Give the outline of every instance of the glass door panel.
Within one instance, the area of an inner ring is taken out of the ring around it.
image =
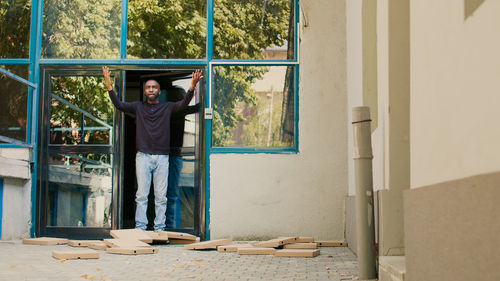
[[[119,201],[117,195],[119,174],[120,169],[112,169],[119,165],[116,156],[118,147],[114,146],[115,133],[120,116],[115,117],[113,105],[109,99],[100,68],[84,70],[49,69],[43,71],[43,90],[40,131],[40,162],[39,225],[38,229],[39,235],[66,237],[96,238],[108,236],[109,229],[117,226],[118,214],[116,201]],[[116,72],[115,77],[121,74]]]
[[[48,226],[54,226],[77,227],[100,227],[111,228],[112,179],[112,154],[102,154],[98,153],[84,154],[58,153],[49,153],[49,183]]]

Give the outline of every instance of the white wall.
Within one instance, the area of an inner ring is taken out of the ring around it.
[[[346,8],[344,0],[300,1],[308,25],[301,30],[299,104],[299,153],[288,155],[264,154],[212,154],[210,158],[210,226],[212,238],[218,238],[228,236],[247,239],[272,238],[279,235],[296,235],[313,236],[317,239],[344,239],[344,200],[347,193],[347,120],[346,69]]]
[[[500,92],[500,54],[500,38],[497,33],[500,22],[500,1],[485,1],[411,0],[411,7],[411,149],[411,187],[414,188],[431,184],[500,170],[500,128],[499,124]],[[464,17],[464,3],[482,3],[469,18]]]
[[[353,132],[351,122],[352,124],[352,108],[363,105],[363,82],[362,39],[362,0],[351,0],[346,2],[346,24],[347,66],[347,89],[348,105],[347,109],[348,121],[347,125],[348,129],[348,155],[348,195],[355,195],[356,190],[355,185],[355,179],[353,155]]]
[[[29,149],[23,149],[5,148],[0,150],[0,178],[4,178],[2,209],[2,216],[1,220],[2,226],[2,234],[0,238],[3,240],[10,240],[29,237],[31,224],[31,176],[29,160]]]

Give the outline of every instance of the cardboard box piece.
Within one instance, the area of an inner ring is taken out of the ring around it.
[[[120,239],[104,239],[103,241],[108,247],[113,248],[121,248],[119,247],[126,248],[145,247],[150,247],[152,246],[148,244],[138,240]]]
[[[99,250],[105,250],[109,247],[102,241],[97,241],[99,242],[90,243],[88,246],[89,248]]]
[[[90,250],[74,250],[72,251],[54,251],[52,252],[52,256],[57,259],[98,259],[100,254],[96,251]]]
[[[169,242],[169,238],[167,234],[161,234],[160,232],[150,231],[146,231],[146,232],[153,240],[152,244],[153,243],[165,243]]]
[[[185,249],[196,250],[205,249],[214,248],[218,246],[228,244],[232,242],[233,241],[229,238],[225,239],[222,239],[212,240],[201,242],[183,245]]]
[[[121,230],[112,230],[111,229],[110,234],[113,238],[118,239],[138,240],[147,243],[152,243],[153,239],[144,231],[139,229],[123,229]]]
[[[229,245],[225,245],[219,246],[217,247],[217,251],[222,252],[238,252],[236,251],[240,248],[251,248],[254,246],[250,244],[231,244]]]
[[[38,238],[26,238],[22,240],[23,242],[23,244],[38,245],[55,245],[66,244],[68,243],[68,239],[59,238],[45,237],[42,237]]]
[[[297,237],[296,242],[297,243],[308,243],[315,242],[313,237]]]
[[[343,247],[347,246],[347,242],[341,241],[316,241],[316,242],[318,245],[318,247]]]
[[[272,248],[253,247],[251,248],[238,248],[237,253],[241,255],[274,255],[276,251],[276,249]]]
[[[317,249],[284,249],[282,250],[278,250],[275,252],[275,256],[280,257],[314,257],[319,255],[321,250]]]
[[[144,254],[151,254],[158,253],[158,248],[154,248],[152,247],[148,248],[144,247],[129,247],[127,248],[108,248],[107,247],[106,252],[113,254],[135,255]]]
[[[160,231],[158,232],[160,236],[165,235],[171,239],[178,239],[195,241],[198,237],[195,236],[187,233],[176,232],[166,231]]]
[[[290,243],[292,244],[287,244],[282,247],[285,249],[316,249],[317,247],[317,243]]]
[[[169,239],[169,243],[172,245],[183,244],[191,244],[200,242],[200,238],[198,237],[197,236],[196,240],[192,240],[178,239]]]
[[[295,243],[296,239],[296,237],[278,237],[280,238],[273,239],[266,241],[259,242],[254,244],[255,247],[279,247],[286,244]]]
[[[76,247],[88,247],[90,244],[98,242],[102,242],[99,240],[69,240],[68,243],[69,246]]]

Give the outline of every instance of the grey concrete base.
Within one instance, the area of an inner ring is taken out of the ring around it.
[[[348,246],[355,255],[357,255],[357,243],[356,220],[356,212],[355,195],[346,197],[345,207],[346,219],[345,217],[346,225],[346,233],[345,235]]]
[[[412,189],[404,193],[405,239],[407,281],[437,281],[447,280],[460,281],[483,280],[500,280],[499,259],[500,235],[500,206],[499,202],[500,194],[500,173],[493,173]]]
[[[379,256],[379,281],[404,281],[405,279],[406,271],[405,256]]]
[[[345,227],[346,231],[345,235],[348,246],[355,255],[357,255],[357,242],[356,219],[356,198],[357,197],[353,196],[346,197],[345,208],[346,217],[345,219],[346,223]],[[379,204],[379,192],[374,192],[374,208],[375,230],[375,240],[377,244],[379,241]]]
[[[401,256],[405,254],[404,247],[404,236],[403,191],[395,189],[397,190],[382,190],[377,192],[378,196],[378,204],[379,210],[378,214],[379,222],[378,226],[379,242],[379,256]]]

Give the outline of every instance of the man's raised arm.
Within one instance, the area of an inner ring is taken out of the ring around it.
[[[115,107],[119,110],[126,112],[134,113],[135,111],[135,107],[133,103],[123,102],[118,98],[111,84],[111,76],[109,68],[106,66],[102,66],[102,70],[105,80],[106,87],[108,91],[111,100]]]
[[[193,96],[197,83],[203,78],[201,69],[198,69],[193,72],[192,71],[192,76],[191,85],[186,95],[185,95],[183,100],[176,102],[174,108],[173,107],[173,112],[177,112],[187,107]]]

